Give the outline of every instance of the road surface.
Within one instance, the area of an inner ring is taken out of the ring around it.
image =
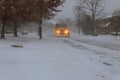
[[[6,40],[0,40],[0,80],[120,80],[120,54],[118,54],[120,51],[116,50],[112,50],[96,45],[92,45],[88,43],[81,41],[77,41],[72,39],[66,38],[48,38],[41,40],[40,40],[36,38],[28,37],[23,37],[15,38],[11,37],[13,38],[9,38]],[[11,47],[11,45],[19,45],[24,46],[21,48]]]

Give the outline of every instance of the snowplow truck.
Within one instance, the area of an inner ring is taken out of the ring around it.
[[[70,37],[70,30],[67,26],[66,24],[56,24],[55,29],[55,36],[60,37]]]

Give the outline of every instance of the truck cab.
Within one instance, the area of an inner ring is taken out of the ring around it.
[[[55,29],[55,36],[60,37],[70,37],[70,30],[67,26],[66,24],[56,24]]]

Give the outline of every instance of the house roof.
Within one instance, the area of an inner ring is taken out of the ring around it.
[[[110,23],[110,22],[107,23],[102,25],[102,27],[109,27]]]

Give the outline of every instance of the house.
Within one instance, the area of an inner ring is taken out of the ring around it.
[[[96,29],[99,34],[110,34],[114,32],[120,32],[120,16],[113,16],[109,17],[99,20],[100,23]]]

